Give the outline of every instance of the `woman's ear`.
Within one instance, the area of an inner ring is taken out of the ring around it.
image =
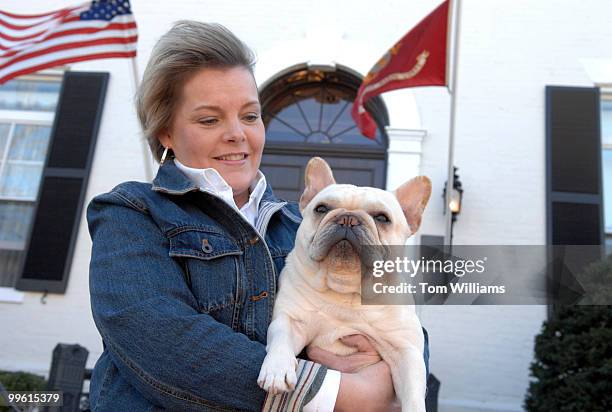
[[[158,136],[159,141],[165,148],[172,149],[172,139],[170,134],[168,130],[166,128],[165,130],[161,132]]]

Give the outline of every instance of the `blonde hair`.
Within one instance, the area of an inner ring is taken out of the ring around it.
[[[204,68],[221,68],[244,67],[252,73],[255,62],[254,53],[228,29],[219,24],[185,20],[176,22],[172,28],[160,38],[153,49],[136,96],[136,110],[144,135],[147,140],[154,158],[159,162],[164,148],[157,137],[168,128],[173,120],[173,115],[183,85],[189,77]]]

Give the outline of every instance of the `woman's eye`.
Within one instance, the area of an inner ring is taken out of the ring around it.
[[[253,114],[249,114],[244,117],[245,120],[249,122],[254,122],[258,120],[259,119],[259,115],[254,113]]]
[[[214,118],[205,118],[199,120],[199,123],[204,125],[208,125],[208,126],[216,124],[218,121],[218,119]]]
[[[322,205],[318,205],[315,209],[315,212],[322,214],[328,213],[329,209],[326,205],[320,204]]]
[[[389,223],[390,221],[387,215],[383,213],[381,213],[376,215],[375,214],[374,219],[377,221],[383,223]]]

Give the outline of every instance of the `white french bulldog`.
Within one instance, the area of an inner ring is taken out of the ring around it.
[[[367,336],[382,358],[390,367],[395,390],[403,411],[425,412],[426,371],[423,356],[424,338],[421,326],[413,305],[361,305],[361,266],[360,253],[362,245],[403,245],[408,237],[416,232],[421,222],[421,217],[431,193],[431,182],[424,176],[415,177],[401,186],[393,193],[374,188],[335,183],[330,167],[322,158],[310,159],[306,169],[306,188],[300,200],[303,221],[298,229],[294,248],[287,257],[286,264],[280,276],[279,289],[267,335],[267,355],[261,367],[258,383],[262,388],[272,394],[294,390],[296,382],[296,356],[308,345],[313,345],[340,355],[349,355],[357,349],[344,345],[339,338],[357,333]]]

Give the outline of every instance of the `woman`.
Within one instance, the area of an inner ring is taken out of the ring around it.
[[[91,379],[90,397],[93,410],[148,410],[156,408],[183,410],[277,410],[295,407],[306,410],[367,410],[391,408],[394,396],[389,369],[363,337],[348,337],[345,343],[359,347],[358,354],[341,358],[320,350],[310,351],[311,358],[351,373],[335,373],[318,363],[303,360],[299,362],[300,377],[296,390],[288,395],[268,396],[255,383],[265,355],[266,329],[271,318],[278,275],[293,244],[300,217],[297,205],[276,199],[259,168],[265,137],[253,68],[253,53],[223,26],[186,21],[178,23],[159,40],[152,53],[137,98],[138,116],[152,151],[161,166],[152,184],[127,182],[91,201],[87,214],[93,245],[90,278],[91,303],[94,319],[104,343],[104,351],[96,365]]]

